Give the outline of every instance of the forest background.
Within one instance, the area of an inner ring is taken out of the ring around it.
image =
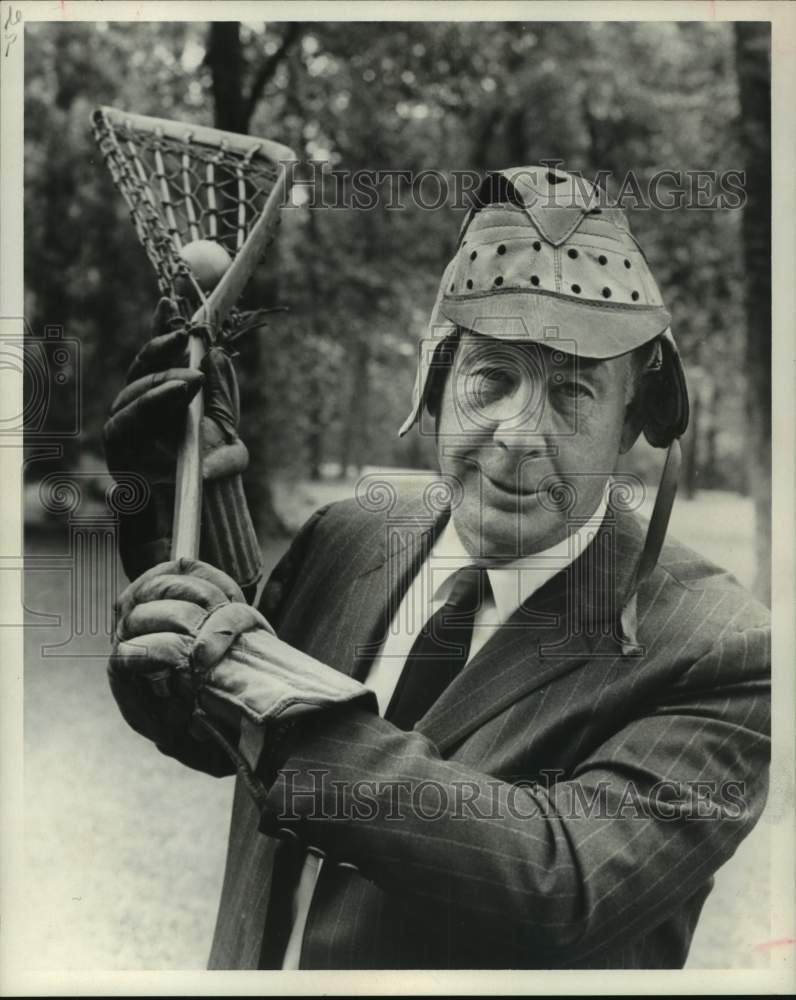
[[[39,23],[26,27],[25,186],[25,312],[33,340],[54,324],[78,343],[82,385],[79,435],[63,439],[56,456],[41,443],[73,418],[74,400],[67,391],[54,394],[28,459],[28,479],[34,483],[51,469],[102,469],[101,427],[131,359],[147,337],[157,294],[153,275],[91,138],[89,118],[97,104],[275,138],[293,148],[306,165],[296,178],[311,181],[331,172],[403,171],[423,185],[385,180],[373,207],[358,210],[343,185],[343,208],[319,206],[317,182],[302,204],[284,211],[279,242],[247,290],[249,305],[288,307],[240,342],[244,438],[252,456],[246,485],[255,519],[264,539],[289,531],[273,502],[274,484],[337,476],[346,481],[369,465],[430,468],[434,461],[428,440],[395,437],[408,409],[416,354],[442,270],[452,254],[466,199],[453,206],[454,174],[552,160],[591,179],[602,171],[608,192],[626,207],[673,317],[672,325],[689,374],[694,414],[685,443],[684,496],[715,489],[750,496],[755,506],[754,587],[764,601],[770,597],[770,35],[767,23],[371,23]],[[628,464],[654,486],[661,456],[641,444]],[[649,203],[650,190],[673,209],[661,211]],[[387,184],[402,188],[398,207],[392,205]],[[715,197],[730,183],[742,197]]]

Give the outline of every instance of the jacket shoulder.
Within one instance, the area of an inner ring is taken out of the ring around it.
[[[330,503],[316,510],[302,526],[267,581],[258,607],[273,625],[278,625],[289,593],[303,582],[339,579],[341,574],[366,565],[383,548],[392,530],[404,531],[411,526],[422,528],[431,526],[439,516],[439,510],[434,511],[434,501],[427,496],[432,480],[429,475],[386,472],[363,480],[354,497]]]
[[[364,531],[393,522],[397,524],[431,524],[440,516],[447,500],[446,487],[437,474],[386,470],[380,473],[364,477],[359,484],[353,497],[326,505],[323,523],[323,533],[338,533],[347,529],[355,532]]]
[[[761,603],[729,572],[675,538],[667,536],[654,571],[639,591],[638,604],[639,621],[649,637],[656,636],[659,642],[674,636],[681,636],[682,656],[692,659],[725,649],[741,648],[751,641],[761,649],[768,649],[770,637],[770,611]]]
[[[770,624],[770,611],[744,586],[727,570],[673,537],[667,537],[658,560],[658,566],[678,585],[695,594],[703,594],[722,598],[727,607],[743,611],[745,619],[763,624]]]

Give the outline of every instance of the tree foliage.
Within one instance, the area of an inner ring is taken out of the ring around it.
[[[102,419],[134,352],[145,337],[156,294],[153,277],[89,137],[89,112],[99,104],[248,131],[286,142],[305,160],[323,162],[332,170],[478,171],[551,159],[588,176],[608,170],[614,194],[631,172],[642,190],[660,170],[717,172],[744,169],[745,153],[732,26],[712,23],[445,22],[246,24],[242,23],[36,23],[26,26],[26,234],[27,316],[35,330],[47,322],[62,323],[81,342],[86,383],[84,448],[99,451]],[[452,252],[462,210],[448,204],[431,211],[405,197],[400,211],[380,201],[369,210],[298,207],[286,209],[277,250],[249,287],[249,303],[288,306],[243,349],[242,378],[246,408],[244,436],[257,455],[257,476],[318,474],[324,462],[418,464],[432,461],[426,442],[394,438],[409,402],[416,350],[444,265]],[[745,316],[742,211],[632,208],[631,220],[662,287],[685,359],[709,386],[714,420],[696,461],[696,484],[744,489]]]

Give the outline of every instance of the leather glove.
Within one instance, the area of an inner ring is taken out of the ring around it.
[[[245,722],[264,730],[266,742],[271,734],[277,735],[282,725],[313,713],[356,702],[377,711],[375,695],[360,683],[280,640],[264,617],[244,601],[242,593],[233,580],[207,563],[183,559],[162,564],[150,569],[124,591],[117,605],[117,626],[109,668],[112,690],[128,723],[141,734],[169,746],[169,734],[154,730],[150,713],[140,716],[142,693],[157,702],[157,696],[147,689],[146,677],[168,673],[172,699],[192,707],[197,699],[203,710],[233,738]],[[177,735],[184,740],[184,730]]]
[[[106,458],[110,472],[134,471],[148,479],[153,496],[144,510],[120,519],[120,556],[129,579],[169,557],[176,461],[187,407],[200,388],[206,388],[202,432],[204,496],[201,553],[210,562],[225,569],[241,586],[253,589],[261,573],[260,553],[240,478],[248,465],[248,451],[238,435],[240,411],[238,385],[231,359],[221,347],[211,347],[203,360],[201,373],[187,367],[188,331],[175,303],[166,297],[159,301],[153,322],[153,338],[139,351],[128,372],[126,386],[115,399],[104,432]]]
[[[164,667],[157,654],[158,639],[166,641],[165,636],[150,637],[146,645],[133,640],[128,617],[135,605],[136,586],[151,581],[152,569],[124,590],[115,606],[116,622],[111,655],[108,664],[108,675],[112,693],[126,722],[137,732],[155,744],[160,751],[195,769],[219,776],[234,773],[233,763],[215,743],[209,741],[193,724],[196,701],[187,675],[178,679],[167,665],[168,685],[151,683],[153,674],[163,675]],[[175,564],[169,564],[175,567],[175,573],[158,573],[158,593],[169,593],[172,603],[189,603],[206,611],[229,600],[240,601],[243,595],[237,584],[219,570],[205,564],[190,577],[181,575]],[[184,641],[187,658],[188,636],[170,636],[171,646]],[[231,740],[235,739],[234,729],[227,734]]]

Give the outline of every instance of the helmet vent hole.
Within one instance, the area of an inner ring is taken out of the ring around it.
[[[537,252],[541,250],[541,242],[537,241],[534,241],[532,245],[533,245],[533,249]]]
[[[571,285],[571,289],[575,294],[579,294],[581,293],[581,289],[580,285],[576,284]]]
[[[539,285],[540,281],[539,277],[535,274],[531,276],[530,280],[532,285],[537,286]]]
[[[610,298],[612,294],[611,289],[605,286],[602,290],[602,294],[604,298]]]
[[[506,249],[505,245],[501,244],[497,246],[497,255],[501,255],[505,254],[506,250]]]
[[[607,260],[606,256],[602,255],[600,255],[598,259],[600,264],[604,266],[607,265]]]
[[[455,284],[451,284],[450,287],[450,291],[453,292],[455,288]]]
[[[627,269],[631,269],[631,264],[630,260],[626,259],[624,261],[624,265]]]
[[[502,285],[504,280],[502,276],[498,276],[494,279],[494,283],[497,287],[498,286]]]
[[[571,247],[568,251],[568,256],[572,259],[576,259],[579,255],[577,250]]]
[[[639,292],[634,290],[631,296],[633,301],[638,301],[639,297]]]
[[[473,283],[472,279],[468,279],[466,283],[466,286],[468,290],[473,288]]]

